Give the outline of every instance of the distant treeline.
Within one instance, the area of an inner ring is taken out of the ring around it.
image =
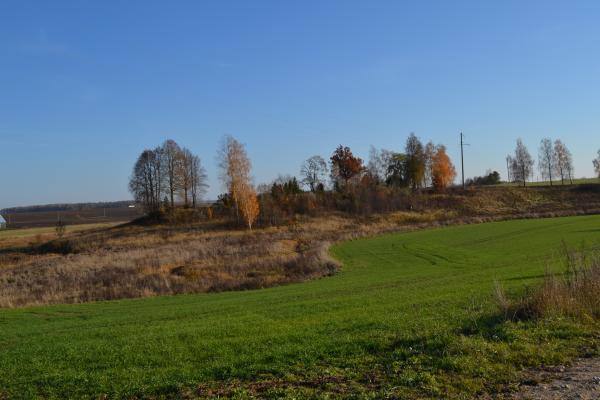
[[[120,208],[127,207],[134,202],[130,200],[128,201],[98,202],[90,203],[52,204],[27,206],[7,208],[0,210],[0,213],[5,214],[13,214],[21,213],[42,212],[65,211],[77,211],[93,209],[112,208]]]
[[[452,188],[457,174],[453,163],[442,144],[425,143],[412,132],[406,139],[404,149],[389,150],[371,147],[368,162],[361,159],[347,146],[340,145],[327,157],[316,154],[302,162],[299,176],[280,176],[273,181],[255,185],[252,175],[252,163],[243,144],[231,136],[225,136],[217,152],[220,180],[225,191],[212,206],[206,208],[206,216],[210,219],[215,212],[238,223],[245,223],[250,230],[255,223],[262,226],[277,225],[300,215],[334,211],[360,215],[415,209],[428,202],[436,201],[440,196],[424,196],[425,193],[437,194],[458,192]],[[148,214],[162,215],[167,214],[175,215],[176,206],[182,205],[186,208],[195,208],[208,187],[207,176],[198,156],[171,140],[166,140],[162,145],[142,151],[134,165],[129,185],[132,195]],[[542,176],[552,185],[556,181],[572,183],[574,170],[571,153],[562,141],[545,138],[540,142],[538,166]],[[534,174],[534,160],[522,140],[518,138],[514,155],[507,156],[506,161],[508,181],[527,185]],[[488,170],[485,175],[471,178],[463,183],[469,186],[498,185],[501,181],[500,172]],[[593,161],[596,171],[600,176],[600,151],[597,159]],[[451,203],[453,198],[445,197]],[[452,203],[446,208],[452,209]]]

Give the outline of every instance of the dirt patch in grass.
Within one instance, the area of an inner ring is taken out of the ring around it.
[[[234,398],[242,395],[248,398],[277,398],[284,397],[292,393],[309,396],[318,393],[326,393],[330,396],[345,398],[367,390],[378,390],[375,386],[364,386],[345,377],[339,376],[329,376],[324,375],[308,379],[273,379],[251,382],[231,381],[226,384],[214,385],[205,384],[198,387],[195,392],[188,393],[186,397],[193,398],[207,399],[222,398]]]
[[[586,358],[576,360],[569,366],[559,365],[530,371],[526,374],[523,382],[515,394],[498,398],[521,400],[593,400],[600,399],[600,358]]]

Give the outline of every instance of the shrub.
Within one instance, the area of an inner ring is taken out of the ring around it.
[[[67,239],[62,239],[62,238],[47,242],[43,244],[38,247],[38,252],[42,254],[53,253],[65,255],[75,253],[79,251],[73,242]]]
[[[576,252],[568,249],[565,254],[566,266],[566,272],[562,274],[553,274],[547,272],[541,285],[535,288],[527,288],[524,294],[515,300],[509,299],[501,286],[497,284],[495,290],[496,303],[502,311],[506,319],[533,319],[557,316],[565,316],[583,319],[600,319],[600,258],[598,253]]]
[[[62,239],[64,236],[66,232],[66,224],[61,220],[59,220],[56,225],[55,228],[56,234],[59,239]]]
[[[476,186],[483,185],[496,185],[500,183],[500,174],[496,171],[487,173],[485,176],[479,176],[472,178],[466,180],[467,186],[478,185]]]

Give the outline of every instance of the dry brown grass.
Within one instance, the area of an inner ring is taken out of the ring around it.
[[[339,215],[315,218],[297,218],[291,225],[258,229],[251,232],[231,228],[223,221],[200,222],[186,225],[124,226],[69,235],[62,239],[32,241],[25,239],[0,250],[0,307],[15,307],[40,304],[80,302],[184,293],[254,289],[318,278],[335,273],[339,266],[328,254],[329,242],[406,229],[415,229],[442,221],[443,215],[436,213],[403,212],[360,219]]]
[[[541,285],[533,288],[528,288],[523,295],[515,299],[510,299],[499,284],[496,285],[494,295],[497,304],[502,311],[506,319],[522,319],[543,318],[557,316],[565,316],[577,318],[584,320],[600,318],[600,253],[596,250],[584,250],[580,251],[566,250],[565,255],[565,272],[560,274],[547,272]]]
[[[410,210],[358,217],[337,213],[320,214],[314,217],[298,216],[284,226],[260,228],[250,232],[232,227],[222,220],[177,220],[155,225],[137,225],[133,224],[68,233],[62,240],[48,234],[14,236],[0,242],[0,308],[55,303],[68,303],[186,293],[260,288],[317,278],[333,274],[340,267],[327,253],[328,244],[336,241],[385,233],[449,224],[472,223],[514,218],[569,215],[600,212],[600,201],[597,195],[554,191],[549,195],[539,191],[514,188],[498,188],[487,190],[472,190],[451,194],[415,194]]]
[[[54,240],[41,245],[20,250],[3,249],[0,272],[0,307],[11,307],[35,304],[64,303],[196,292],[249,289],[305,280],[334,273],[338,265],[327,255],[327,244],[324,240],[314,241],[306,229],[272,228],[251,232],[224,229],[204,231],[202,224],[184,227],[150,227],[128,226],[81,235],[72,235],[62,240]]]

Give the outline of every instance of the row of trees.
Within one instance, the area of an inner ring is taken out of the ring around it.
[[[571,184],[572,182],[574,171],[572,155],[564,143],[558,139],[553,142],[550,138],[543,138],[540,143],[538,154],[538,166],[542,179],[549,181],[551,186],[556,179],[560,178],[562,184],[568,179]],[[521,139],[518,138],[514,156],[508,155],[506,158],[507,166],[508,180],[514,182],[520,182],[525,186],[527,181],[533,176],[535,162]]]
[[[442,191],[452,183],[456,175],[455,169],[443,145],[434,145],[431,141],[425,145],[412,133],[406,141],[404,152],[371,149],[369,161],[366,165],[361,158],[355,156],[350,148],[340,145],[331,155],[328,163],[320,156],[312,156],[302,165],[300,182],[294,177],[280,179],[274,182],[268,190],[263,186],[259,194],[252,183],[251,172],[251,162],[242,143],[230,136],[225,136],[218,152],[220,179],[227,192],[218,199],[222,209],[228,209],[237,221],[242,221],[251,229],[260,212],[260,203],[266,204],[264,197],[268,196],[271,207],[298,209],[297,197],[303,193],[300,187],[301,182],[312,192],[324,193],[329,181],[334,193],[340,193],[342,201],[357,202],[356,192],[360,188],[362,197],[375,186],[418,189],[429,186]],[[145,207],[148,212],[153,212],[165,207],[174,208],[177,201],[188,207],[195,207],[199,198],[207,190],[206,175],[198,157],[172,140],[166,140],[161,146],[143,151],[135,163],[129,186],[134,198]]]
[[[262,222],[281,220],[281,216],[307,212],[316,208],[344,210],[363,213],[391,210],[406,206],[408,201],[402,193],[430,187],[437,191],[442,191],[452,184],[456,176],[455,168],[443,145],[423,144],[416,135],[412,134],[407,138],[403,152],[399,152],[371,147],[367,164],[348,147],[340,145],[333,152],[327,161],[319,155],[312,156],[303,163],[300,172],[301,180],[291,177],[281,177],[269,185],[260,185],[257,190],[252,183],[251,162],[243,144],[230,136],[224,137],[218,152],[220,178],[226,191],[218,200],[219,209],[230,213],[239,222],[243,222],[250,230],[260,216]],[[198,157],[172,140],[167,140],[160,146],[142,152],[135,163],[129,186],[134,198],[150,212],[166,208],[174,208],[177,201],[187,207],[196,207],[198,201],[207,188],[205,172]],[[560,140],[552,141],[546,138],[540,143],[538,166],[543,177],[552,183],[554,179],[572,180],[573,170],[572,157],[568,149]],[[513,156],[506,156],[509,180],[525,184],[533,173],[534,162],[523,142],[519,139]],[[471,180],[469,184],[498,184],[501,176],[495,171]],[[594,163],[596,171],[600,176],[600,151]],[[310,193],[305,193],[301,188],[304,184]]]
[[[190,205],[195,208],[198,201],[208,188],[205,171],[198,156],[194,155],[190,150],[180,147],[174,140],[166,140],[162,145],[152,149],[147,149],[142,152],[136,161],[129,184],[129,188],[135,200],[143,205],[148,212],[158,211],[163,206],[174,207],[176,198],[182,201],[186,207]]]
[[[196,207],[197,203],[208,187],[205,171],[201,164],[200,158],[187,149],[180,147],[174,140],[166,140],[162,145],[152,149],[147,149],[142,152],[135,163],[129,184],[129,188],[135,200],[143,205],[147,212],[151,213],[156,212],[164,208],[174,208],[177,200],[187,207]],[[225,136],[218,154],[220,173],[220,177],[227,192],[224,204],[230,205],[234,215],[238,221],[243,220],[250,230],[259,213],[259,205],[256,192],[251,182],[251,163],[243,145],[231,136]]]
[[[424,145],[416,135],[412,134],[408,137],[403,153],[371,147],[369,160],[366,166],[361,158],[355,156],[349,147],[340,146],[334,151],[329,160],[329,164],[320,156],[316,155],[311,157],[304,162],[300,171],[301,181],[311,192],[324,191],[329,176],[332,188],[337,191],[348,191],[354,186],[363,183],[401,187],[409,187],[414,190],[425,187],[433,187],[438,190],[442,190],[451,185],[456,176],[455,168],[447,154],[445,146],[441,145],[435,145],[431,142]]]

